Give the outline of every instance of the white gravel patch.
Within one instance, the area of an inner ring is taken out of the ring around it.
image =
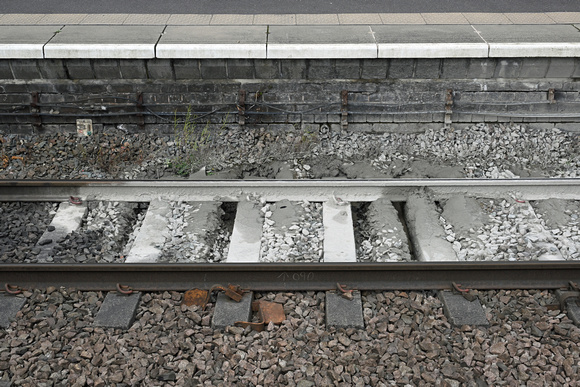
[[[441,215],[440,220],[446,231],[446,239],[451,242],[460,260],[473,261],[516,261],[578,259],[574,243],[564,242],[562,237],[558,243],[557,235],[563,235],[562,229],[552,229],[546,228],[545,224],[537,215],[529,202],[511,198],[507,199],[476,199],[486,217],[483,226],[460,234],[456,233],[453,226]],[[562,253],[561,246],[570,246],[566,254]],[[570,250],[576,255],[571,255]]]
[[[261,261],[266,262],[320,262],[323,257],[323,251],[324,229],[322,219],[322,204],[313,202],[304,201],[293,203],[298,209],[297,220],[288,225],[281,226],[276,224],[276,221],[272,219],[275,214],[270,210],[275,210],[274,206],[268,203],[264,204],[261,210],[265,217],[261,242]]]

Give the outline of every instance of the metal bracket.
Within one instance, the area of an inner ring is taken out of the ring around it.
[[[472,302],[477,299],[477,295],[475,293],[472,289],[462,287],[462,285],[454,282],[452,284],[454,292],[461,294],[466,300]]]
[[[341,125],[343,129],[347,129],[348,127],[348,91],[346,90],[342,90],[341,93]]]
[[[214,291],[221,291],[225,292],[225,295],[236,302],[240,302],[243,296],[246,291],[242,290],[239,285],[232,285],[230,284],[226,287],[219,285],[215,285],[211,287],[209,291],[199,289],[195,289],[187,291],[182,302],[183,305],[190,306],[194,305],[201,306],[204,310],[209,302],[211,295]]]
[[[342,297],[348,300],[353,300],[354,296],[353,295],[353,289],[347,289],[345,285],[341,285],[340,283],[337,283],[337,289],[341,294]]]
[[[453,100],[453,90],[451,89],[447,89],[446,94],[445,107],[445,111],[444,124],[447,125],[451,125],[452,123],[452,109],[454,101]]]
[[[145,126],[144,116],[142,112],[144,111],[143,102],[143,93],[141,92],[137,92],[136,95],[136,106],[138,110],[137,116],[138,120],[138,124],[143,131]]]
[[[6,283],[4,287],[6,292],[9,294],[14,294],[12,295],[19,294],[23,291],[16,285],[11,285],[7,283]]]
[[[555,99],[555,90],[554,88],[550,88],[548,91],[547,98],[550,104],[552,104],[556,102]]]
[[[245,105],[246,95],[246,91],[244,90],[239,90],[238,95],[238,102],[236,106],[238,111],[238,124],[241,125],[245,125],[245,112],[246,108]]]
[[[129,286],[125,285],[120,285],[122,284],[118,283],[116,285],[117,292],[118,292],[125,295],[129,295],[133,293],[133,289]]]
[[[245,328],[249,326],[254,330],[260,332],[264,330],[265,326],[271,322],[278,325],[282,323],[285,319],[285,313],[282,305],[278,303],[259,300],[252,303],[252,311],[258,312],[259,322],[249,322],[241,321],[235,322],[235,325]]]
[[[34,114],[35,122],[32,124],[38,128],[42,127],[42,122],[41,117],[39,113],[40,112],[38,104],[39,102],[40,97],[40,93],[38,92],[32,92],[31,95],[30,112]]]

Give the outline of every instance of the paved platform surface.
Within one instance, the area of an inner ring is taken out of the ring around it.
[[[29,13],[0,13],[0,25],[93,25],[97,24],[116,25],[352,25],[383,24],[406,25],[468,24],[567,24],[580,23],[580,6],[576,6],[575,12],[453,12],[446,13],[430,12],[404,13],[320,13],[316,14],[296,13],[264,13],[260,14],[242,13],[153,13]]]

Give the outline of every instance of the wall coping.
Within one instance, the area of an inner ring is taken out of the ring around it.
[[[0,25],[0,59],[202,59],[362,59],[385,58],[486,58],[539,57],[580,57],[580,24],[536,25],[360,25],[220,26],[98,25],[65,25],[61,27],[41,25]]]

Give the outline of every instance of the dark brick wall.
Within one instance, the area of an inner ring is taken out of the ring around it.
[[[92,118],[95,126],[122,124],[130,130],[157,130],[170,133],[175,116],[182,117],[188,109],[203,122],[234,124],[238,122],[239,92],[245,90],[245,124],[278,127],[309,124],[340,124],[341,90],[348,90],[348,123],[361,130],[381,131],[381,125],[391,129],[395,124],[443,123],[447,89],[453,90],[452,120],[456,123],[509,121],[537,123],[546,122],[580,122],[580,117],[575,117],[580,99],[580,60],[573,58],[515,58],[510,59],[424,59],[288,60],[159,60],[0,60],[0,130],[7,132],[33,132],[39,130],[73,130],[77,118]],[[554,89],[554,103],[549,103],[549,89]]]

